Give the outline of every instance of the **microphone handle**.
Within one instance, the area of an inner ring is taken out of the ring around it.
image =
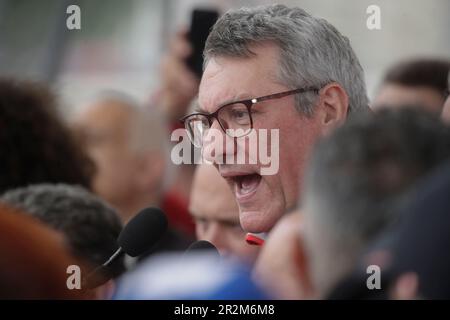
[[[118,249],[117,249],[115,253],[101,266],[96,269],[103,267],[107,267],[119,257],[125,253],[121,247]]]
[[[84,288],[85,287],[89,289],[93,289],[105,283],[110,279],[109,276],[108,276],[101,274],[101,271],[105,268],[106,268],[111,264],[119,257],[125,253],[122,248],[120,248],[116,250],[116,251],[106,262],[96,268],[92,271],[84,278],[82,282],[82,287]]]

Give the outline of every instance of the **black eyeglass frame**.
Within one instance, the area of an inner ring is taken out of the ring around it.
[[[268,95],[250,99],[235,101],[227,103],[219,107],[215,112],[211,113],[197,112],[187,115],[180,119],[180,122],[183,123],[187,131],[189,132],[189,128],[187,128],[187,120],[192,117],[201,115],[207,119],[210,128],[212,127],[213,121],[215,118],[223,131],[227,134],[226,130],[223,126],[218,116],[219,112],[224,108],[231,105],[238,104],[242,104],[246,106],[249,115],[250,121],[250,127],[247,132],[241,136],[232,138],[238,138],[247,135],[253,128],[253,120],[252,116],[251,109],[255,104],[261,102],[274,99],[279,99],[291,95],[303,93],[313,91],[317,94],[319,93],[320,89],[316,87],[307,87],[305,88],[301,88],[290,90]]]

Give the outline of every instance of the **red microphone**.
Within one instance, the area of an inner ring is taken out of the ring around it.
[[[267,233],[256,233],[258,234],[252,233],[247,233],[246,238],[247,239],[245,239],[248,244],[253,245],[261,246],[264,244],[265,240],[267,237]]]

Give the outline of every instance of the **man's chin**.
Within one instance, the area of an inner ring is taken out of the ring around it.
[[[258,210],[240,210],[240,223],[243,229],[247,232],[254,233],[258,233],[267,232],[271,230],[275,222],[270,221],[266,218],[271,215]]]

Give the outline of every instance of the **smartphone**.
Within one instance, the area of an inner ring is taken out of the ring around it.
[[[219,13],[215,10],[196,9],[192,11],[191,25],[188,37],[193,50],[192,54],[187,58],[186,62],[189,67],[199,78],[202,76],[203,62],[203,52],[207,38],[213,26],[219,17]]]

